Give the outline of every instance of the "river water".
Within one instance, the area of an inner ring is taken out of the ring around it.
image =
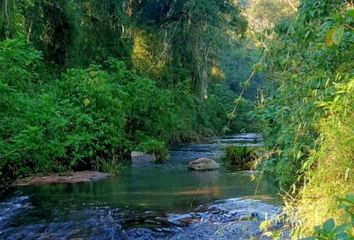
[[[12,189],[2,194],[0,201],[0,239],[172,239],[186,239],[194,236],[195,232],[191,230],[194,225],[201,222],[218,223],[234,222],[242,217],[247,208],[252,204],[257,203],[247,213],[253,215],[263,211],[276,212],[280,202],[277,196],[277,191],[270,179],[263,178],[256,181],[251,181],[250,172],[235,171],[229,170],[225,167],[220,159],[222,155],[222,148],[229,145],[237,145],[258,146],[262,144],[261,136],[254,134],[244,134],[211,139],[207,143],[199,144],[183,144],[175,145],[171,148],[169,160],[163,164],[129,165],[124,166],[117,177],[97,182],[74,184],[65,184],[23,187]],[[201,157],[209,157],[218,161],[221,166],[220,170],[201,172],[188,171],[186,167],[189,161]],[[220,237],[211,237],[205,230],[198,239],[224,239]],[[237,215],[234,209],[238,209]],[[200,225],[197,229],[203,229]],[[182,235],[189,231],[188,235]],[[230,238],[225,235],[225,239]]]

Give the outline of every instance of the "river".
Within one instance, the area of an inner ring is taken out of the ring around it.
[[[279,212],[280,201],[272,180],[264,178],[252,181],[250,176],[254,173],[247,171],[233,171],[226,168],[221,160],[222,148],[229,145],[237,145],[258,146],[262,144],[262,137],[256,134],[243,134],[210,139],[207,143],[197,144],[180,144],[172,146],[169,160],[162,164],[148,164],[135,166],[130,164],[125,165],[117,177],[96,182],[73,184],[65,184],[18,187],[2,193],[0,207],[0,239],[140,239],[231,239],[242,239],[249,236],[260,234],[258,228],[260,222],[266,218]],[[209,157],[218,161],[222,167],[218,170],[202,172],[188,171],[186,167],[189,161],[201,157]],[[234,225],[228,230],[224,228],[231,223]],[[212,235],[222,229],[219,235]],[[248,230],[242,231],[246,226]]]

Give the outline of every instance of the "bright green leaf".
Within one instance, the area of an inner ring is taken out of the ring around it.
[[[344,27],[342,26],[338,26],[340,27],[335,28],[333,36],[333,40],[334,44],[339,45],[340,45],[341,42],[343,38],[344,32]]]
[[[327,220],[323,225],[323,231],[327,232],[327,233],[331,232],[334,228],[335,227],[335,223],[333,218],[331,218]]]
[[[341,42],[343,38],[344,33],[344,29],[345,30],[343,26],[338,26],[334,28],[332,28],[327,32],[326,37],[326,43],[327,47],[330,47],[334,45],[340,45]]]

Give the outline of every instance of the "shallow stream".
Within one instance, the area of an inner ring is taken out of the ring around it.
[[[276,213],[280,204],[275,187],[270,179],[263,179],[256,181],[251,181],[251,172],[234,171],[226,169],[221,160],[222,148],[229,145],[239,145],[258,146],[262,144],[262,137],[256,134],[244,134],[211,139],[208,143],[198,144],[183,144],[175,145],[171,148],[169,160],[164,164],[125,165],[118,177],[97,182],[23,187],[12,189],[2,194],[0,198],[0,239],[183,239],[230,239],[230,234],[237,239],[243,239],[243,234],[258,234],[258,225],[251,222],[257,222],[253,218],[260,221],[268,215]],[[201,157],[209,157],[218,161],[221,165],[220,170],[201,172],[188,171],[186,167],[189,161]],[[237,223],[233,229],[218,236],[211,236],[210,231],[215,231],[225,223]],[[242,231],[236,232],[246,223],[250,232]],[[197,234],[195,228],[202,232]]]

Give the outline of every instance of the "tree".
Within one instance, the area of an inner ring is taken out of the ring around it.
[[[264,30],[273,28],[274,26],[284,18],[289,16],[296,12],[299,4],[298,0],[294,1],[292,0],[250,0],[246,9],[246,14],[249,21],[250,29],[253,31],[260,32]]]

